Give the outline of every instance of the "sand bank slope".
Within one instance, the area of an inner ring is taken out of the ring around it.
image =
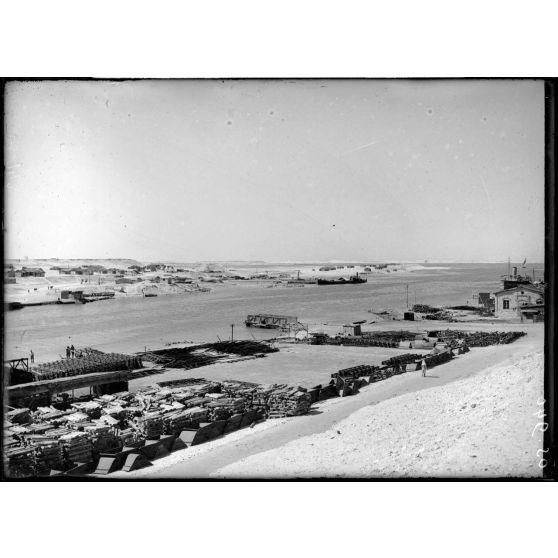
[[[270,451],[260,453],[219,469],[213,476],[231,478],[251,477],[393,477],[466,476],[485,477],[504,476],[541,477],[542,471],[538,466],[537,450],[542,447],[542,435],[532,432],[538,420],[534,414],[543,407],[537,404],[543,393],[543,352],[539,351],[530,353],[509,364],[489,368],[469,378],[449,384],[399,396],[359,410],[324,433],[307,436]]]

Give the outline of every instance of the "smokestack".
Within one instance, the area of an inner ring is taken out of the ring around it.
[[[516,278],[517,276],[517,267],[514,266],[513,269],[513,277]]]

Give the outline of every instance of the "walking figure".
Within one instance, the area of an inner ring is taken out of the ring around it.
[[[422,376],[425,377],[426,377],[426,373],[427,367],[425,359],[423,357],[421,365],[422,372]]]
[[[70,348],[70,352],[71,358],[74,358],[75,354],[75,349],[73,345],[73,343]]]
[[[32,350],[30,350],[30,361],[33,365],[34,361],[34,354]]]
[[[70,358],[70,348],[68,345],[66,348],[66,358]]]

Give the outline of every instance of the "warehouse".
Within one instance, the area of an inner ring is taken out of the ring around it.
[[[540,312],[544,315],[544,290],[532,285],[521,285],[508,289],[502,290],[494,293],[495,301],[495,314],[498,318],[507,319],[518,319],[523,321],[527,318],[532,319],[532,314]],[[526,312],[528,306],[530,311]]]

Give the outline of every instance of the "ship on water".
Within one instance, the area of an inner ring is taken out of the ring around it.
[[[360,277],[358,273],[357,274],[346,279],[342,277],[338,279],[327,279],[321,278],[317,280],[317,285],[336,285],[343,284],[341,285],[354,284],[359,284],[366,283],[368,279]]]

